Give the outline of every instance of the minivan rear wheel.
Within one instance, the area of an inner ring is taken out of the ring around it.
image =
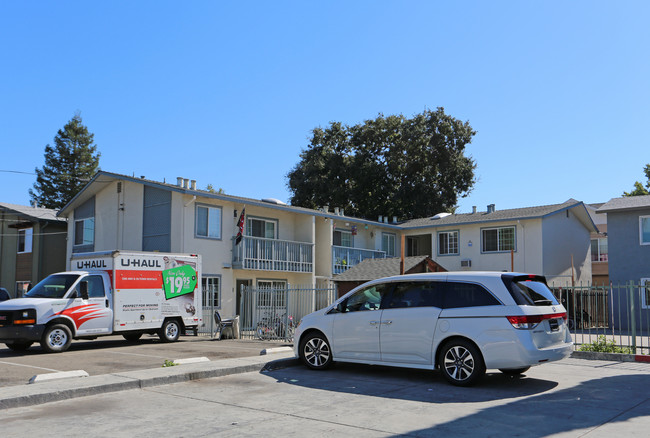
[[[485,366],[480,352],[476,346],[467,340],[462,339],[458,339],[447,342],[441,350],[439,357],[439,368],[445,379],[450,383],[457,386],[469,386],[475,384],[485,373]]]

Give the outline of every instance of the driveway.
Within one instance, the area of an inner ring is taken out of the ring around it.
[[[314,372],[300,366],[258,373],[248,373],[99,395],[29,407],[0,410],[0,422],[7,437],[28,432],[29,436],[86,436],[92,423],[92,434],[99,436],[344,436],[511,436],[534,437],[556,436],[579,437],[646,436],[650,426],[650,402],[647,390],[650,384],[650,366],[646,364],[568,359],[531,369],[522,379],[491,372],[478,387],[458,388],[446,384],[438,373],[405,369],[339,364],[330,371]]]
[[[177,343],[163,343],[155,336],[146,335],[137,343],[128,343],[120,336],[110,336],[90,341],[74,341],[68,351],[56,354],[47,354],[35,343],[27,352],[13,352],[0,343],[0,387],[24,384],[34,375],[61,371],[84,370],[91,376],[96,375],[161,367],[165,360],[171,360],[198,357],[206,357],[213,360],[260,355],[261,350],[286,344],[249,340],[240,340],[226,339],[219,341],[204,337],[182,336]]]

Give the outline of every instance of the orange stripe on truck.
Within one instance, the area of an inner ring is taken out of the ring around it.
[[[115,289],[162,289],[163,284],[162,275],[162,271],[142,270],[115,270]]]

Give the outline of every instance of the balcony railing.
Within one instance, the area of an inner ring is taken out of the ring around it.
[[[358,264],[365,259],[386,258],[386,253],[382,251],[371,250],[337,246],[332,246],[332,263],[333,265],[332,270],[333,274],[338,274],[343,272]]]
[[[233,239],[233,268],[240,269],[293,272],[300,272],[309,273],[313,272],[313,243],[296,242],[244,236],[238,246]]]

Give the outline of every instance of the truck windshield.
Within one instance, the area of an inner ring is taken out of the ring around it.
[[[71,274],[57,274],[49,276],[40,282],[24,295],[25,297],[34,298],[62,298],[72,285],[79,277],[79,275]]]
[[[544,276],[526,275],[503,275],[502,278],[512,297],[518,305],[545,306],[554,305],[558,305],[558,301],[547,286]]]

